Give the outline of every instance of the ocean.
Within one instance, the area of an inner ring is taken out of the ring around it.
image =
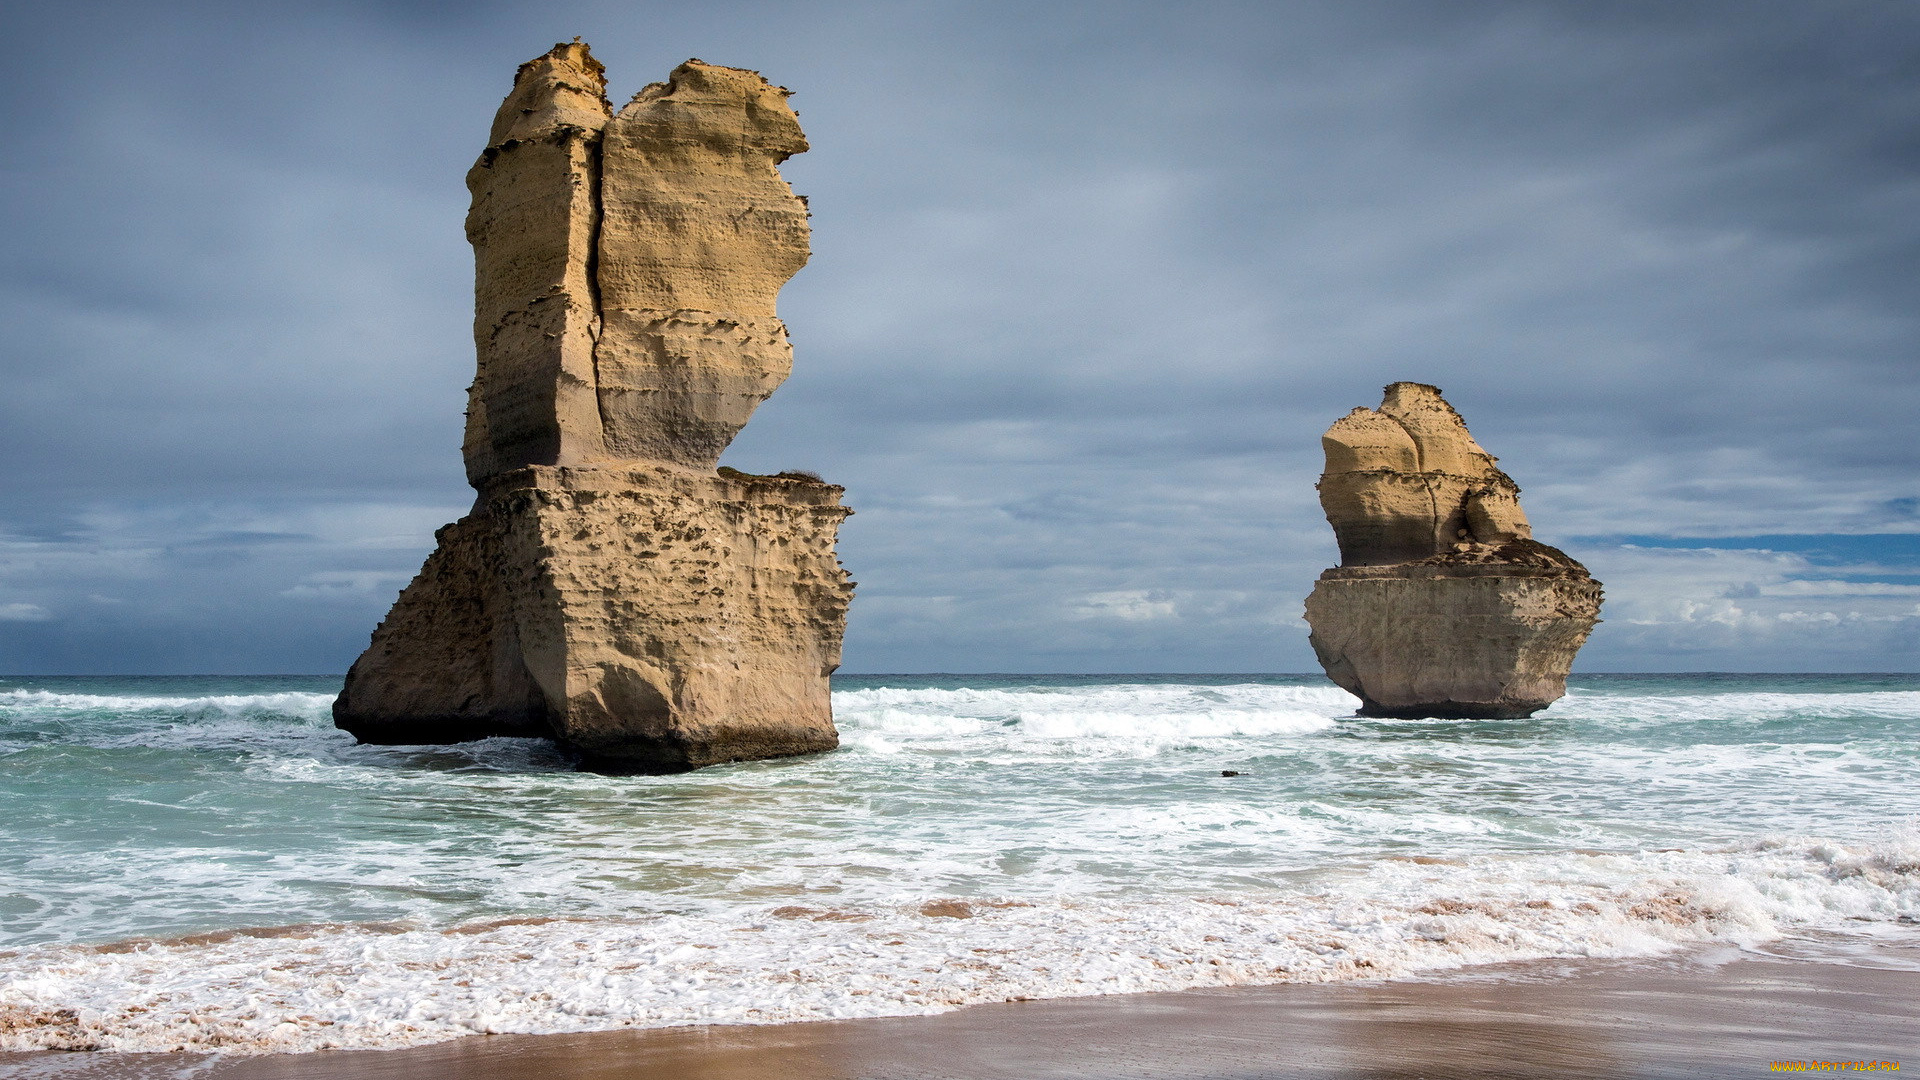
[[[1526,721],[1357,720],[1354,699],[1315,675],[939,675],[835,677],[841,751],[653,778],[579,773],[548,743],[507,738],[441,747],[360,747],[329,723],[338,677],[0,678],[0,1049],[291,1051],[408,1046],[482,1032],[549,1032],[927,1013],[979,1002],[1284,982],[1390,978],[1547,957],[1653,957],[1688,949],[1784,950],[1841,963],[1920,935],[1920,675],[1578,675],[1565,699]]]

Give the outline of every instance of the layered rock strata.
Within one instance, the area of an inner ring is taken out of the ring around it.
[[[500,735],[552,736],[599,767],[650,772],[827,750],[837,745],[828,696],[853,588],[834,553],[843,489],[800,473],[761,478],[715,467],[722,450],[791,370],[791,347],[774,307],[778,290],[808,260],[808,214],[776,166],[808,147],[783,91],[752,72],[689,61],[614,113],[605,98],[602,66],[576,41],[522,66],[468,182],[473,199],[466,229],[476,252],[476,378],[471,388],[463,456],[478,496],[472,513],[437,533],[438,546],[352,668],[334,710],[336,723],[366,742],[451,742]]]
[[[1318,486],[1322,505],[1340,548],[1341,566],[1324,571],[1305,605],[1311,643],[1329,678],[1362,699],[1360,715],[1383,717],[1511,718],[1528,716],[1562,696],[1573,659],[1598,620],[1602,591],[1583,566],[1564,553],[1534,540],[1518,499],[1519,488],[1476,441],[1436,387],[1402,381],[1389,386],[1379,410],[1355,409],[1322,436],[1327,467]]]

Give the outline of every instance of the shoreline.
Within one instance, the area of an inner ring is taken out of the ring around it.
[[[1256,986],[984,1004],[933,1015],[742,1026],[694,1026],[568,1034],[475,1036],[410,1048],[248,1056],[66,1052],[0,1054],[0,1074],[36,1080],[310,1080],[413,1080],[441,1076],[484,1076],[501,1080],[820,1080],[874,1077],[978,1078],[985,1080],[1307,1077],[1737,1077],[1772,1072],[1771,1062],[1899,1062],[1920,1069],[1920,938],[1872,943],[1779,942],[1779,954],[1713,946],[1649,960],[1531,960],[1398,980]]]

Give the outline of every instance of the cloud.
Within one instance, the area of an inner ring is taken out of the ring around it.
[[[306,575],[300,583],[279,592],[281,596],[303,599],[354,599],[378,594],[384,597],[391,597],[414,576],[411,572],[397,571],[323,571]]]
[[[459,508],[283,499],[239,503],[119,504],[81,509],[69,518],[38,517],[33,534],[0,533],[0,595],[28,598],[10,607],[62,613],[35,625],[0,617],[0,652],[12,672],[136,673],[145,671],[342,672],[432,545],[432,530],[458,514]]]
[[[1653,548],[1585,546],[1577,550],[1607,587],[1603,618],[1580,662],[1586,670],[1912,670],[1920,665],[1920,585],[1880,580],[1837,580],[1829,576],[1837,569],[1862,577],[1900,577],[1907,568],[1866,565],[1824,566],[1802,553],[1738,547]],[[1817,548],[1823,538],[1807,537],[1806,543]]]
[[[846,649],[848,670],[1311,670],[1298,610],[1333,545],[1314,499],[1319,430],[1395,378],[1439,383],[1517,480],[1542,539],[1585,538],[1612,605],[1588,655],[1612,664],[1798,665],[1791,641],[1815,642],[1820,663],[1912,667],[1912,647],[1871,629],[1900,595],[1808,590],[1913,584],[1807,566],[1770,577],[1732,557],[1628,552],[1618,539],[1918,531],[1920,444],[1904,436],[1920,406],[1920,191],[1911,117],[1920,111],[1920,8],[1859,0],[1560,5],[1504,1],[1047,5],[937,3],[313,5],[296,10],[106,3],[22,9],[17,36],[66,43],[0,72],[17,107],[0,211],[1,347],[0,591],[62,617],[0,629],[0,656],[47,670],[341,670],[444,523],[470,500],[457,449],[472,352],[463,177],[517,63],[578,32],[592,42],[622,97],[690,55],[757,68],[793,89],[814,149],[782,167],[814,207],[814,259],[780,297],[796,346],[796,370],[727,455],[750,472],[809,467],[850,489],[842,557],[860,582]],[[1715,621],[1722,601],[1759,622]]]
[[[1890,598],[1899,599],[1920,596],[1920,585],[1898,584],[1882,582],[1858,582],[1802,579],[1758,587],[1758,595],[1770,597],[1819,597],[1824,598],[1857,597]]]
[[[1086,595],[1080,603],[1071,609],[1074,616],[1081,618],[1109,618],[1130,621],[1142,621],[1177,617],[1176,604],[1172,599],[1146,590],[1120,590]]]
[[[52,616],[43,608],[34,604],[18,602],[0,604],[0,622],[41,622],[50,620]]]

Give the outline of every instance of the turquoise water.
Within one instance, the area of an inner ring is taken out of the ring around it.
[[[1567,698],[1528,721],[1356,720],[1353,699],[1315,675],[837,677],[838,753],[659,778],[580,773],[548,743],[502,739],[445,747],[358,747],[328,720],[338,677],[0,678],[0,951],[0,1006],[57,1018],[0,1038],[0,1049],[73,1042],[138,1050],[211,1044],[268,1049],[402,1044],[466,1033],[912,1012],[978,1000],[1311,978],[1365,977],[1548,955],[1644,955],[1710,941],[1752,946],[1804,934],[1910,935],[1920,914],[1920,675],[1596,675],[1576,678]]]

